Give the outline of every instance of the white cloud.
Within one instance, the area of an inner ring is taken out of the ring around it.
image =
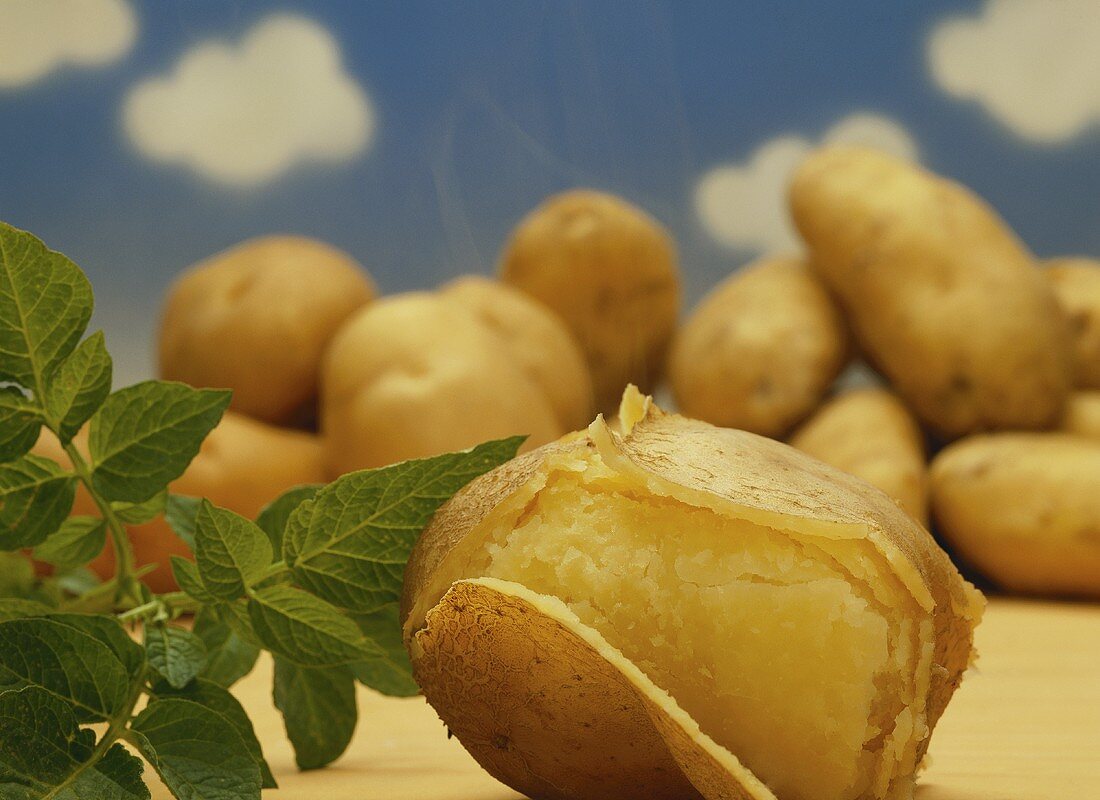
[[[786,210],[786,189],[791,172],[816,144],[810,140],[798,135],[784,135],[768,141],[756,148],[745,162],[719,166],[705,173],[697,185],[695,195],[696,209],[706,230],[718,241],[732,248],[762,253],[797,250],[800,246]],[[821,143],[844,143],[868,146],[915,161],[918,156],[916,144],[904,128],[890,118],[870,113],[858,113],[844,117],[821,136]]]
[[[933,29],[927,44],[928,65],[937,84],[954,96],[979,101],[991,115],[1020,136],[1040,143],[1052,143],[1072,138],[1100,120],[1100,3],[1095,0],[990,0],[978,16],[948,18]]]
[[[279,15],[269,17],[254,26],[235,47],[218,41],[201,42],[182,57],[169,76],[146,80],[133,88],[123,104],[124,128],[139,151],[154,160],[185,164],[213,181],[236,186],[252,186],[271,181],[301,161],[341,162],[350,159],[364,150],[374,131],[374,115],[366,93],[344,69],[337,43],[325,28],[303,17]]]
[[[0,90],[21,87],[35,82],[67,64],[90,67],[106,65],[128,53],[135,39],[137,26],[132,9],[124,0],[0,0]]]

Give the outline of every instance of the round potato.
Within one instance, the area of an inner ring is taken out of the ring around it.
[[[1062,258],[1049,260],[1045,271],[1068,318],[1073,345],[1076,386],[1084,388],[1100,389],[1100,261],[1083,258]]]
[[[328,474],[333,478],[346,472],[467,448],[486,440],[527,433],[528,449],[554,439],[562,433],[549,399],[511,358],[508,350],[474,314],[457,301],[426,293],[409,293],[380,300],[352,318],[334,339],[323,362],[321,423]]]
[[[904,161],[868,149],[836,146],[815,151],[797,170],[789,193],[795,224],[809,246],[811,263],[845,309],[859,345],[923,422],[948,438],[983,429],[1052,427],[1058,423],[1072,381],[1067,327],[1051,288],[1029,252],[996,213],[967,189]]]
[[[1060,429],[1065,432],[1096,439],[1100,439],[1100,391],[1080,391],[1072,394],[1067,405]]]
[[[849,353],[847,332],[839,313],[821,284],[798,257],[765,259],[743,269],[722,282],[702,302],[679,331],[671,349],[668,372],[671,388],[682,413],[720,426],[743,429],[778,439],[816,408],[845,365]]]
[[[509,352],[512,359],[545,394],[554,410],[561,430],[575,430],[588,424],[592,417],[593,395],[591,380],[583,355],[572,334],[557,315],[525,294],[508,285],[476,275],[465,275],[440,288],[442,295],[458,302],[474,313]]]
[[[277,428],[232,412],[226,412],[185,471],[168,489],[175,494],[204,497],[214,504],[254,519],[265,505],[292,486],[322,482],[321,449],[318,438],[308,433]],[[142,579],[156,592],[174,591],[177,587],[169,565],[170,555],[190,556],[190,550],[170,529],[162,516],[147,523],[127,526],[137,565],[157,564],[157,568]],[[44,431],[32,452],[69,465],[70,461],[53,434]],[[81,487],[77,493],[73,513],[101,516],[91,496]],[[90,567],[103,577],[111,576],[114,570],[114,553],[109,545]],[[82,431],[74,440],[79,450],[87,454],[87,431]]]
[[[903,509],[924,526],[928,523],[928,493],[924,436],[915,418],[893,393],[881,388],[866,388],[849,391],[833,398],[818,410],[791,438],[790,444],[803,452],[866,481],[896,500]]]
[[[1027,593],[1100,598],[1100,442],[1068,434],[1019,432],[973,436],[955,443],[937,455],[931,466],[931,498],[934,518],[941,532],[961,556],[1005,589]]]
[[[469,484],[441,508],[418,541],[408,564],[402,606],[403,632],[418,683],[449,728],[490,773],[527,796],[553,799],[694,798],[841,800],[908,797],[930,734],[971,658],[972,631],[982,613],[983,599],[957,572],[928,534],[879,490],[774,440],[664,413],[635,392],[624,398],[618,430],[599,418],[586,430],[519,457]]]
[[[346,318],[373,298],[376,290],[369,276],[346,254],[321,242],[300,237],[272,236],[246,241],[187,270],[170,289],[162,313],[159,340],[159,369],[162,377],[202,387],[232,388],[232,408],[258,419],[274,423],[292,423],[312,417],[317,394],[319,363],[330,339]]]
[[[585,355],[593,379],[597,409],[612,412],[624,387],[629,381],[648,388],[656,385],[678,317],[680,301],[680,278],[674,246],[665,228],[641,210],[612,195],[584,190],[555,195],[529,214],[516,228],[500,260],[500,278],[529,294],[557,313],[573,332]]]

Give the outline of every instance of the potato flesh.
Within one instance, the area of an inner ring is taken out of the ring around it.
[[[666,690],[700,723],[701,729],[732,752],[785,800],[833,800],[879,794],[883,788],[883,764],[877,762],[896,712],[882,699],[898,670],[890,626],[874,605],[855,591],[849,577],[826,559],[811,557],[798,541],[779,531],[659,497],[632,493],[598,470],[556,473],[518,519],[508,520],[490,532],[486,563],[473,567],[478,574],[519,582],[536,591],[559,597]]]

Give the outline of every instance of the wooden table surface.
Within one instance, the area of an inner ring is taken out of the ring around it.
[[[923,776],[916,800],[1086,800],[1100,797],[1100,605],[1053,604],[994,599],[976,636],[980,657],[942,719],[932,740],[930,766]],[[266,659],[234,689],[252,717],[266,755],[282,788],[263,793],[266,799],[293,800],[510,800],[521,797],[484,774],[456,740],[447,740],[443,725],[422,698],[386,699],[364,689],[359,692],[360,720],[355,739],[344,757],[325,771],[297,773],[291,750],[270,699],[271,665]],[[170,797],[162,787],[152,792],[157,799]]]

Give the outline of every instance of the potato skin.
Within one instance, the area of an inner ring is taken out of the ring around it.
[[[1100,440],[1100,391],[1079,391],[1072,394],[1066,407],[1066,411],[1060,426],[1061,431]]]
[[[943,535],[963,557],[1004,588],[1025,593],[1100,598],[1100,443],[1064,433],[1018,433],[978,435],[954,443],[935,458],[931,468],[932,513]]]
[[[580,189],[551,197],[518,224],[500,259],[500,278],[548,306],[566,322],[585,354],[594,386],[597,411],[614,412],[625,384],[633,382],[644,389],[653,387],[660,376],[670,339],[674,333],[680,306],[680,277],[673,241],[661,225],[641,210],[613,195]]]
[[[1053,293],[1030,253],[991,208],[964,187],[902,161],[868,149],[838,146],[820,149],[797,169],[790,190],[790,205],[796,225],[810,248],[811,263],[845,309],[858,343],[924,423],[949,438],[984,429],[1049,427],[1058,423],[1071,381],[1067,328]]]
[[[849,391],[828,401],[791,437],[790,444],[803,452],[866,481],[896,500],[903,509],[924,526],[928,524],[928,496],[924,437],[916,420],[904,405],[893,393],[881,388],[866,388]]]
[[[1045,272],[1068,319],[1072,342],[1076,385],[1081,388],[1100,389],[1100,261],[1084,258],[1062,258],[1048,260]]]
[[[472,312],[454,300],[427,293],[411,293],[383,298],[353,317],[337,334],[324,358],[322,369],[321,425],[327,474],[332,478],[352,470],[375,467],[470,447],[487,440],[519,434],[530,435],[525,447],[535,447],[562,435],[552,405],[536,384],[511,359],[508,351]]]
[[[159,368],[161,377],[203,387],[232,388],[232,408],[262,421],[283,424],[311,418],[317,393],[319,364],[328,342],[345,319],[375,296],[375,287],[369,276],[350,256],[319,241],[289,236],[271,236],[250,240],[214,256],[182,273],[168,292],[162,312],[159,337]]]
[[[775,438],[783,436],[817,406],[846,363],[849,351],[848,336],[841,316],[823,286],[798,257],[763,259],[732,275],[706,296],[677,334],[671,349],[668,372],[671,388],[682,413],[724,427],[738,428]]]
[[[591,380],[583,354],[570,331],[556,314],[529,296],[509,285],[476,275],[464,275],[439,288],[442,295],[459,303],[475,314],[509,352],[511,357],[549,399],[562,430],[574,430],[586,426],[592,417],[593,395]]]

